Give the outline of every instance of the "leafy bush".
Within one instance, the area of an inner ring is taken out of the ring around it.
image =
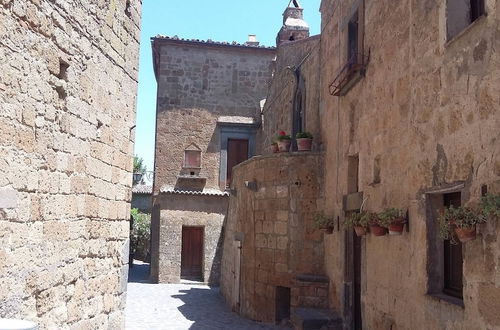
[[[361,213],[354,212],[356,213],[351,213],[351,215],[350,216],[345,218],[343,223],[345,227],[351,228],[355,226],[360,226],[364,227],[368,226],[369,222],[369,217],[368,213],[364,212],[359,212]]]
[[[300,132],[296,134],[296,139],[313,139],[313,135],[311,133],[307,132]]]
[[[437,219],[439,232],[438,230],[439,237],[443,239],[450,239],[454,244],[455,242],[453,231],[454,227],[465,228],[472,228],[477,224],[486,222],[486,217],[480,212],[478,212],[468,207],[463,206],[455,207],[451,206],[440,213]]]
[[[405,211],[401,209],[393,208],[387,208],[382,212],[378,214],[379,222],[380,222],[382,226],[387,227],[393,223],[397,222],[401,222],[404,221],[405,213]]]
[[[325,213],[319,212],[321,213],[316,213],[314,217],[314,222],[316,227],[321,229],[322,228],[334,227],[334,222],[333,218],[328,217],[323,214]]]
[[[493,217],[499,219],[500,219],[500,195],[496,195],[489,193],[482,197],[480,202],[479,207],[483,214],[487,217]]]
[[[151,215],[149,214],[142,213],[137,209],[135,208],[131,210],[131,216],[133,219],[133,225],[130,234],[131,253],[133,253],[135,257],[145,259],[149,253],[150,228],[151,222]]]

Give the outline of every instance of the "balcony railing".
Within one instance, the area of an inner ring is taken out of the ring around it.
[[[366,67],[369,61],[370,54],[355,53],[351,57],[343,67],[339,71],[333,82],[329,86],[329,91],[331,95],[338,96],[343,96],[365,75]]]

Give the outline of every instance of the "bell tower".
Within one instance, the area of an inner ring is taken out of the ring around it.
[[[298,0],[291,0],[288,5],[283,14],[283,24],[278,34],[276,42],[279,47],[282,43],[291,42],[307,38],[309,37],[309,25],[304,21],[303,16],[303,9],[299,4]]]

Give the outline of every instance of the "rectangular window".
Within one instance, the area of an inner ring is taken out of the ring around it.
[[[463,264],[462,245],[459,241],[457,244],[451,244],[450,240],[444,240],[443,244],[444,250],[444,272],[443,270],[444,280],[443,293],[458,298],[463,299]],[[443,205],[446,209],[451,206],[456,207],[461,206],[461,193],[459,192],[444,194],[443,197]]]
[[[484,0],[447,0],[447,34],[448,40],[452,39],[460,33],[472,23],[485,14],[485,4]]]
[[[227,167],[226,186],[229,186],[231,181],[232,175],[232,168],[242,162],[248,159],[249,145],[249,141],[245,139],[228,139],[227,150]]]
[[[348,156],[348,180],[347,184],[348,194],[359,192],[359,157],[358,155]]]
[[[184,159],[184,168],[192,168],[197,169],[201,168],[201,151],[195,150],[185,150]]]
[[[347,53],[347,58],[349,65],[353,65],[357,64],[357,58],[359,50],[359,15],[357,10],[350,20],[348,24],[348,37],[347,48],[348,46]]]

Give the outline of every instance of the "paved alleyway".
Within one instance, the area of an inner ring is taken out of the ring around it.
[[[149,268],[147,264],[138,264],[133,267],[129,277],[126,311],[126,330],[184,330],[188,329],[199,330],[217,330],[221,329],[234,330],[267,329],[284,329],[275,326],[253,322],[242,318],[228,309],[219,293],[218,288],[213,288],[203,285],[171,284],[148,284],[147,280]]]

